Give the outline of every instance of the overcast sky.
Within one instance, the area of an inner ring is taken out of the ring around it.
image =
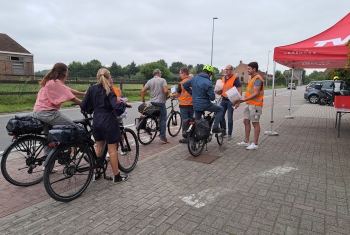
[[[75,60],[85,63],[95,59],[99,60],[102,64],[108,66],[114,61],[122,66],[126,66],[133,61],[138,65],[163,59],[169,64],[179,61],[188,64],[210,64],[211,58],[213,17],[217,17],[214,26],[213,55],[213,65],[221,70],[228,64],[237,66],[241,60],[245,63],[257,60],[260,71],[266,71],[268,63],[268,71],[272,74],[273,64],[273,51],[275,47],[295,43],[311,37],[327,29],[336,23],[350,11],[350,0],[249,0],[245,1],[231,0],[215,0],[210,1],[200,0],[102,0],[98,1],[84,0],[57,1],[37,0],[18,0],[14,1],[0,0],[0,33],[4,33],[11,37],[34,55],[34,66],[36,71],[52,68],[54,63],[61,62],[68,64]],[[277,69],[284,70],[289,68],[277,64]]]

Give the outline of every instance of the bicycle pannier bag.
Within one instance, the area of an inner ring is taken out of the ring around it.
[[[138,108],[138,111],[144,115],[149,116],[158,116],[160,115],[160,111],[159,107],[158,107],[154,105],[150,104],[146,106],[145,104],[141,104]]]
[[[137,128],[136,126],[137,130],[140,129],[145,129],[146,127],[147,122],[144,116],[142,116],[139,118],[139,122]]]
[[[210,134],[210,126],[207,120],[202,118],[201,119],[195,120],[195,130],[196,138],[199,140],[204,140],[208,138]]]
[[[34,134],[37,134],[43,131],[44,127],[44,123],[38,119],[35,118],[27,114],[24,115],[16,115],[15,118],[11,118],[8,122],[6,126],[9,135]]]
[[[61,144],[66,143],[75,143],[87,140],[88,136],[84,127],[80,125],[54,125],[50,131],[49,129],[48,140],[50,142],[57,142]]]

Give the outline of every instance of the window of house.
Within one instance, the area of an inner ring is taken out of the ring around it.
[[[242,75],[241,80],[241,82],[244,82],[244,77]]]
[[[244,76],[244,72],[242,72],[242,76]]]
[[[24,74],[24,66],[23,62],[12,62],[12,73],[15,74]]]
[[[19,57],[11,56],[10,59],[12,61],[24,61],[24,58],[23,57]]]

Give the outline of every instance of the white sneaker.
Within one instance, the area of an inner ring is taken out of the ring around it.
[[[239,143],[236,144],[239,146],[245,146],[245,147],[249,146],[249,143],[243,141]]]
[[[258,145],[257,145],[253,143],[252,143],[245,149],[250,150],[258,149],[259,148]]]
[[[126,152],[123,152],[121,149],[119,152],[120,155],[126,155]]]
[[[51,171],[51,173],[55,173],[59,170],[57,168],[53,168]],[[45,167],[43,167],[43,172],[45,169]]]

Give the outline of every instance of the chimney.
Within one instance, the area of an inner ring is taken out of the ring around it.
[[[242,64],[242,60],[240,60],[240,64]]]

